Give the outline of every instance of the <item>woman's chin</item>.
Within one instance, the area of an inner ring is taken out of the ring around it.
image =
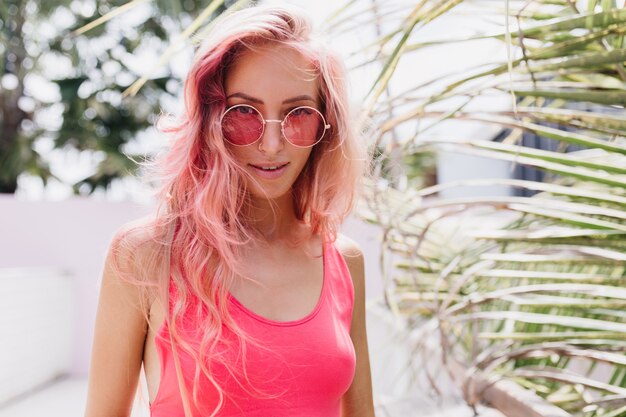
[[[285,198],[290,198],[291,195],[290,188],[282,189],[283,188],[270,189],[266,188],[260,189],[257,187],[251,187],[249,193],[251,198],[256,201],[274,201],[279,200]]]

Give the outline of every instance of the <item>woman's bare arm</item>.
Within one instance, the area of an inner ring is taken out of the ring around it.
[[[148,327],[145,317],[141,310],[141,294],[138,287],[123,280],[113,266],[113,249],[109,249],[104,267],[98,305],[89,376],[87,401],[85,417],[125,417],[130,416],[138,382],[142,361],[144,343]],[[124,258],[124,252],[118,255]]]
[[[367,339],[365,313],[365,294],[364,261],[362,252],[356,243],[345,237],[341,237],[338,243],[351,274],[353,282],[355,297],[351,330],[351,337],[356,351],[356,370],[352,385],[342,399],[342,417],[374,417],[374,409],[372,395],[371,375]]]

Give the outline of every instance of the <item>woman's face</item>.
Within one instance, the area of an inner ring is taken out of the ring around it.
[[[267,45],[253,48],[236,57],[225,78],[226,108],[241,104],[250,105],[257,109],[266,120],[282,120],[293,109],[300,106],[308,106],[320,110],[318,91],[318,81],[311,63],[300,53],[290,48],[280,45]],[[226,143],[235,159],[252,177],[248,181],[248,190],[254,198],[267,199],[277,199],[288,195],[294,183],[304,167],[313,148],[303,148],[294,146],[282,136],[280,123],[268,122],[260,139],[255,143],[245,146],[236,146]]]

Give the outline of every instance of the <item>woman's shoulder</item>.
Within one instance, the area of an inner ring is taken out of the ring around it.
[[[337,248],[342,255],[350,272],[353,282],[357,285],[364,281],[364,258],[362,250],[358,243],[352,239],[340,233],[337,236],[335,243]]]
[[[154,247],[158,247],[166,243],[170,229],[169,225],[161,219],[151,215],[135,219],[120,226],[115,232],[113,242],[119,241],[130,245],[143,246],[145,245]]]
[[[120,239],[124,239],[131,242],[136,242],[144,240],[148,238],[156,237],[158,230],[156,217],[151,215],[147,215],[142,217],[134,219],[123,224],[115,231],[115,238]]]
[[[109,249],[109,253],[117,261],[117,265],[127,272],[131,273],[146,272],[144,269],[156,264],[158,259],[162,258],[170,244],[168,240],[169,234],[169,228],[159,220],[153,216],[146,216],[126,223],[117,229],[112,239]]]
[[[349,258],[362,258],[363,254],[362,250],[359,244],[355,241],[344,234],[338,233],[335,243],[337,247],[346,260]]]

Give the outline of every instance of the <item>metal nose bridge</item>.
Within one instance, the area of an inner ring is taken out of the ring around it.
[[[265,124],[266,123],[270,122],[281,123],[284,121],[282,120],[276,120],[268,119],[264,119]]]

